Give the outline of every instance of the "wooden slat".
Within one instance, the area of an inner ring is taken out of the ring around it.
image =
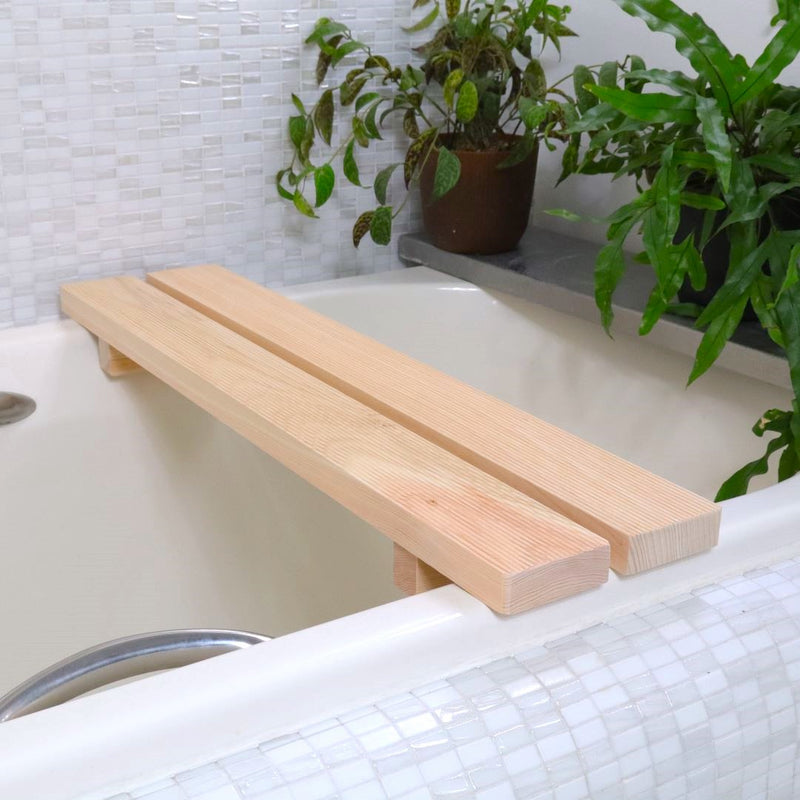
[[[141,371],[141,367],[104,341],[98,339],[98,353],[99,363],[104,372],[111,377],[121,377],[132,373]]]
[[[448,578],[437,571],[432,567],[419,559],[411,553],[395,543],[393,550],[393,579],[396,586],[408,595],[413,595],[446,585],[450,582]]]
[[[612,568],[624,574],[637,573],[707,549],[717,544],[720,512],[715,504],[564,431],[381,344],[299,304],[214,265],[169,270],[149,275],[147,281],[308,372],[607,539],[612,547]]]
[[[606,581],[609,554],[606,542],[540,504],[154,288],[132,278],[123,277],[62,286],[62,309],[106,342],[212,414],[501,614],[515,613],[596,586]]]

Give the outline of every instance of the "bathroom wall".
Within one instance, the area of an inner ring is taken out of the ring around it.
[[[342,186],[317,222],[303,219],[274,194],[273,175],[287,160],[286,120],[291,112],[290,92],[314,98],[314,53],[301,45],[316,18],[323,14],[348,20],[364,39],[388,53],[406,53],[407,36],[399,28],[411,18],[408,0],[304,0],[299,9],[271,0],[0,0],[0,327],[46,319],[57,315],[57,285],[63,281],[156,269],[171,265],[216,261],[264,284],[293,283],[398,267],[394,245],[382,249],[366,242],[355,252],[349,240],[354,210],[369,207],[369,193]],[[575,62],[595,63],[636,50],[654,64],[681,63],[667,37],[649,35],[642,24],[626,17],[611,0],[574,0],[573,26],[583,34],[579,41],[565,41],[564,60],[551,65],[551,77],[568,73]],[[535,220],[593,239],[602,233],[591,225],[573,226],[542,216],[543,209],[562,206],[598,214],[632,190],[621,184],[610,191],[604,177],[571,182],[554,190],[558,156],[544,154],[538,183]],[[686,9],[702,11],[733,46],[751,56],[764,41],[774,0],[682,0]],[[398,146],[389,139],[359,156],[366,176]],[[396,226],[397,233],[418,227],[414,212]]]
[[[354,204],[370,203],[368,193],[342,188],[319,221],[305,220],[276,196],[272,179],[288,158],[286,120],[292,112],[291,92],[313,98],[315,55],[301,44],[319,15],[345,19],[370,43],[391,54],[410,16],[410,4],[393,0],[305,0],[301,6],[269,0],[0,0],[0,327],[51,318],[57,314],[57,284],[66,281],[200,262],[220,262],[261,283],[284,284],[385,269],[396,264],[393,248],[366,246],[355,252],[349,239]],[[359,157],[363,172],[368,176],[378,156],[383,160],[394,145],[390,141]]]

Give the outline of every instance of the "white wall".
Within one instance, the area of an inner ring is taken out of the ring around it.
[[[57,314],[57,287],[62,281],[208,261],[220,262],[257,281],[272,284],[293,283],[398,266],[394,247],[379,248],[366,241],[357,253],[349,242],[354,209],[370,207],[370,194],[347,188],[339,192],[318,222],[303,220],[274,195],[273,176],[287,158],[286,120],[291,111],[290,92],[314,99],[314,51],[301,43],[320,14],[346,19],[365,40],[406,58],[408,38],[400,29],[410,18],[410,0],[304,0],[301,8],[274,0],[101,0],[87,4],[60,0],[8,0],[0,5],[0,327],[46,319]],[[564,60],[551,66],[551,76],[569,72],[575,63],[597,63],[635,50],[654,65],[682,64],[667,37],[653,35],[609,0],[573,0],[573,25],[583,36],[564,43]],[[544,153],[537,192],[536,220],[591,239],[603,235],[594,225],[577,226],[542,217],[542,209],[562,206],[598,215],[625,197],[630,187],[610,185],[605,177],[571,181],[554,191],[557,160]],[[701,11],[733,47],[753,56],[765,39],[773,0],[682,0],[688,9]],[[378,152],[361,155],[364,173],[376,167]],[[390,151],[402,152],[390,140],[380,146],[381,164]],[[416,228],[417,220],[405,217],[397,231]]]
[[[297,90],[308,99],[314,97],[314,53],[301,45],[319,15],[345,18],[369,41],[392,53],[395,40],[406,42],[400,27],[410,19],[410,4],[393,0],[304,0],[301,6],[276,0],[98,0],[90,3],[55,0],[9,0],[0,4],[0,327],[42,320],[57,314],[57,285],[63,281],[209,261],[220,262],[257,281],[280,285],[387,268],[397,263],[392,248],[363,247],[356,255],[350,242],[351,208],[371,199],[350,189],[339,193],[321,222],[305,221],[274,194],[273,179],[288,157],[286,122],[292,111],[290,93]],[[360,159],[367,175],[375,152]]]

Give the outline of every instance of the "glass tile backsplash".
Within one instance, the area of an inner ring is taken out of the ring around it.
[[[725,581],[533,649],[439,681],[316,725],[110,800],[368,800],[372,798],[512,800],[758,800],[789,800],[800,797],[800,777],[797,735],[800,690],[800,558]]]
[[[48,319],[58,315],[58,283],[195,263],[217,262],[263,284],[281,285],[386,269],[397,265],[395,246],[380,248],[366,241],[358,252],[352,247],[350,230],[356,209],[369,207],[369,193],[342,185],[319,220],[305,220],[276,195],[272,182],[288,156],[286,127],[293,91],[313,100],[315,53],[302,44],[319,15],[339,16],[354,26],[366,41],[391,54],[397,45],[406,54],[407,37],[399,27],[409,22],[410,5],[379,0],[349,4],[343,0],[312,0],[295,9],[275,0],[97,0],[85,4],[60,0],[3,0],[0,11],[0,327]],[[389,139],[358,155],[366,183],[380,158],[398,147]],[[398,233],[416,226],[407,215],[396,227]]]

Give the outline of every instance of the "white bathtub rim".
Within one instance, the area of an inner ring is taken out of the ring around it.
[[[706,553],[635,577],[622,579],[612,574],[606,587],[513,617],[501,619],[457,587],[449,586],[318,626],[254,647],[82,699],[0,726],[0,749],[4,763],[0,776],[0,795],[22,800],[95,800],[113,795],[251,747],[265,740],[478,665],[483,664],[728,577],[800,554],[799,476],[774,487],[724,503],[720,546]]]
[[[610,578],[599,590],[509,619],[500,619],[475,600],[452,586],[302,631],[258,647],[159,676],[0,726],[0,798],[102,798],[213,760],[275,736],[500,657],[505,656],[720,579],[800,553],[800,475],[790,481],[723,504],[721,545],[708,553],[631,579]],[[422,267],[391,273],[342,279],[308,287],[288,287],[284,293],[297,297],[399,283],[461,291],[482,291],[476,287]],[[22,344],[53,336],[62,338],[59,347],[85,332],[73,322],[62,320],[2,332],[4,342]]]

